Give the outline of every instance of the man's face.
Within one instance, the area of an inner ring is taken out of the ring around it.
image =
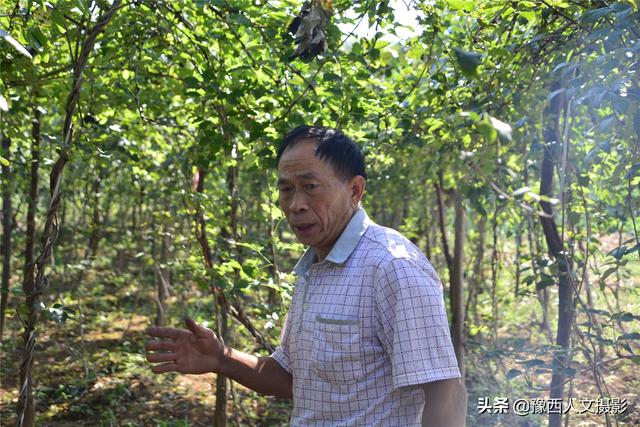
[[[323,259],[334,245],[358,206],[364,185],[363,177],[355,177],[347,181],[340,178],[329,163],[318,158],[315,153],[316,142],[312,140],[303,140],[286,149],[280,159],[278,167],[279,204],[285,215],[287,220],[300,242],[314,248],[319,258]],[[362,181],[362,188],[358,189],[356,182]]]

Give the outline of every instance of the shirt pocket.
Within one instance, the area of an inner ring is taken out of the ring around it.
[[[353,319],[339,319],[320,316],[316,316],[313,337],[313,348],[311,364],[311,370],[321,378],[336,385],[354,383],[362,377],[362,362],[360,321]]]

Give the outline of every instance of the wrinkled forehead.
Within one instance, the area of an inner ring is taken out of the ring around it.
[[[321,174],[331,167],[325,160],[317,156],[317,141],[313,139],[304,139],[286,148],[282,155],[279,162],[277,171],[279,176],[291,174],[308,174],[310,173]]]

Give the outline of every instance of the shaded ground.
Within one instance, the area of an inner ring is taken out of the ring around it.
[[[34,361],[38,426],[212,426],[215,401],[215,375],[192,376],[171,374],[162,376],[153,375],[144,357],[144,331],[154,318],[152,297],[132,287],[110,283],[93,283],[92,296],[83,297],[84,329],[81,335],[78,316],[61,325],[43,317],[39,324],[37,349]],[[539,308],[534,296],[522,295],[515,301],[501,301],[504,311],[503,325],[498,331],[498,342],[495,346],[488,335],[483,336],[485,348],[468,341],[469,426],[546,426],[546,415],[519,417],[513,414],[479,414],[478,399],[487,397],[493,400],[497,397],[532,399],[548,395],[544,389],[549,380],[550,351],[541,343],[548,343],[537,325]],[[600,386],[607,394],[627,401],[627,411],[621,416],[611,415],[612,426],[640,426],[638,399],[640,376],[637,364],[629,360],[613,360],[618,356],[608,348],[600,371],[605,382]],[[227,410],[230,425],[275,426],[287,424],[291,405],[289,401],[262,397],[234,383]],[[14,313],[9,316],[0,366],[0,425],[14,425],[17,396],[17,376],[20,360],[19,323]],[[599,393],[588,363],[577,353],[573,366],[576,376],[569,388],[577,406],[580,399],[597,399]],[[621,310],[638,313],[640,298],[634,274],[620,281]],[[195,295],[181,295],[170,300],[168,318],[177,319],[193,307],[208,307],[208,303]],[[579,406],[571,414],[569,426],[604,426],[604,416],[588,413],[578,414]],[[624,323],[625,332],[638,331],[638,320]],[[510,369],[519,369],[521,374],[506,382],[505,375]],[[67,295],[61,298],[65,304],[77,308]],[[540,360],[547,365],[529,366],[532,360]],[[638,344],[631,342],[631,350],[638,354]],[[629,352],[618,348],[623,355]]]
[[[640,322],[636,314],[640,312],[639,262],[628,263],[618,278],[612,275],[601,289],[597,274],[592,279],[593,294],[596,307],[602,308],[600,314],[592,313],[593,323],[589,322],[585,309],[578,304],[576,321],[580,326],[574,329],[572,362],[565,389],[565,405],[570,395],[573,404],[569,411],[569,426],[594,427],[607,425],[603,412],[614,407],[607,399],[612,398],[626,402],[624,411],[609,411],[609,421],[612,426],[640,426],[640,372],[637,368],[640,361],[640,342],[636,338],[622,339],[623,335],[633,334],[640,330]],[[551,378],[552,354],[554,350],[555,332],[548,339],[540,326],[541,314],[540,306],[534,293],[518,295],[515,300],[509,291],[498,304],[503,307],[497,342],[491,345],[492,339],[486,331],[483,338],[470,338],[467,344],[469,356],[467,363],[467,384],[470,391],[469,409],[471,426],[547,426],[547,414],[514,415],[510,406],[510,414],[480,413],[481,398],[489,398],[489,403],[494,403],[497,397],[508,398],[511,406],[516,399],[548,399],[548,388]],[[554,324],[557,316],[557,288],[551,287],[549,311]],[[596,357],[599,373],[598,382],[593,374],[591,361],[585,357],[585,352],[591,358]],[[614,320],[610,313],[627,313],[621,320]],[[599,413],[596,409],[600,396],[606,396]],[[490,310],[490,302],[481,302],[486,308],[485,313]],[[612,297],[614,292],[619,293],[619,298]],[[602,331],[595,333],[598,326]]]
[[[215,374],[194,376],[170,374],[161,376],[152,375],[144,355],[145,330],[152,317],[124,310],[122,306],[133,306],[127,302],[117,301],[111,297],[109,303],[119,303],[110,310],[95,310],[99,315],[90,315],[97,306],[90,303],[84,310],[88,317],[81,339],[77,321],[69,320],[63,326],[48,320],[41,320],[34,366],[36,377],[35,397],[37,408],[37,425],[58,426],[211,426],[214,412]],[[262,425],[285,425],[289,415],[289,402],[259,396],[234,383],[227,411],[231,425],[255,425],[255,420],[262,420]],[[17,346],[21,340],[17,333],[18,321],[14,318],[8,320],[8,330],[14,333],[5,337],[2,352],[0,391],[0,425],[14,425],[16,404],[18,395],[17,379],[21,349]]]

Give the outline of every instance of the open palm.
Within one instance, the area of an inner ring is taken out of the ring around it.
[[[198,324],[190,319],[186,319],[187,330],[183,329],[160,327],[152,327],[147,330],[148,335],[160,339],[147,342],[145,347],[147,351],[147,361],[154,363],[159,363],[152,368],[153,373],[179,372],[185,374],[199,374],[219,371],[223,355],[224,346],[211,330]]]

